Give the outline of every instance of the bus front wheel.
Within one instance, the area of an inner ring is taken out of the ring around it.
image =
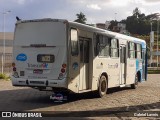
[[[131,84],[131,88],[134,89],[136,89],[138,86],[138,75],[136,73],[135,79],[135,83],[133,84]]]
[[[98,97],[102,97],[106,94],[108,86],[106,77],[103,75],[100,77],[97,93]]]

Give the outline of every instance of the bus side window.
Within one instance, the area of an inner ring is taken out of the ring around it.
[[[99,53],[99,43],[100,45],[99,35],[96,35],[95,40],[96,38],[95,43],[95,55],[97,56]]]
[[[128,51],[129,55],[129,59],[130,58],[134,59],[135,57],[135,43],[131,42],[129,42],[129,50],[128,48],[129,52]]]
[[[99,56],[108,57],[109,57],[110,52],[109,47],[110,49],[110,45],[109,42],[110,38],[106,36],[102,36],[104,37],[101,37],[100,42],[100,47],[99,45],[100,51],[99,52]]]
[[[136,44],[136,56],[138,59],[142,59],[142,48],[141,44]]]
[[[96,47],[97,45],[96,50],[98,52],[96,52],[99,57],[109,57],[110,52],[109,47],[110,49],[110,38],[106,36],[101,35],[97,35],[96,40]]]
[[[120,53],[122,53],[120,58],[120,62],[123,63],[125,63],[125,59],[126,53],[125,54],[126,49],[127,48],[123,47],[120,49]]]
[[[97,34],[96,36],[95,34],[95,56],[98,56],[100,51],[100,47],[101,39],[102,35]]]
[[[118,40],[116,39],[112,39],[111,42],[111,57],[119,57],[119,49]]]
[[[78,56],[78,34],[76,29],[71,29],[71,52],[72,56]]]

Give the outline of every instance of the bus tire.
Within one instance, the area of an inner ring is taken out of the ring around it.
[[[100,78],[97,92],[97,96],[100,97],[104,97],[102,96],[106,95],[107,90],[108,86],[107,80],[105,76],[103,74]]]
[[[134,89],[136,89],[138,86],[138,75],[136,73],[135,78],[135,83],[133,84],[131,84],[131,88]]]

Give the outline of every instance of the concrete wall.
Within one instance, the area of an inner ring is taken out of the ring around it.
[[[5,58],[3,66],[4,72],[5,73],[10,74],[12,70],[11,71],[12,67],[11,68],[12,61],[12,56],[13,46],[12,48],[13,43],[13,39],[14,33],[8,32],[6,32],[5,35]],[[0,74],[2,71],[2,60],[4,57],[4,53],[3,55],[4,51],[4,36],[3,32],[0,32]]]

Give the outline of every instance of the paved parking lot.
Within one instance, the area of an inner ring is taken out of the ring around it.
[[[93,93],[74,94],[70,96],[69,100],[63,103],[56,103],[49,99],[51,92],[41,91],[40,91],[26,87],[14,87],[11,85],[11,81],[4,81],[0,80],[0,111],[67,111],[71,113],[69,114],[75,115],[79,114],[84,114],[88,115],[92,117],[99,117],[107,115],[112,115],[116,117],[116,114],[126,114],[122,111],[135,111],[133,112],[140,111],[160,111],[160,75],[156,74],[154,75],[148,75],[148,81],[146,82],[140,83],[137,89],[130,89],[130,87],[109,89],[109,90],[106,96],[102,98],[96,98],[91,94]],[[87,113],[85,112],[83,111],[87,111]],[[97,111],[102,111],[100,112]],[[159,116],[160,118],[160,113]]]

